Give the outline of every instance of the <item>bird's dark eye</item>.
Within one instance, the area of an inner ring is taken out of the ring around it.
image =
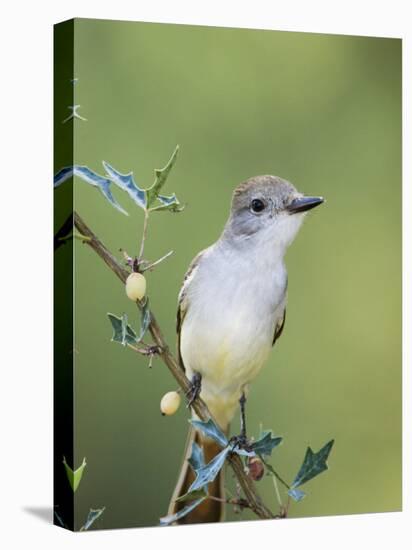
[[[265,204],[262,200],[258,199],[253,199],[250,205],[252,212],[259,213],[264,210],[265,206]]]

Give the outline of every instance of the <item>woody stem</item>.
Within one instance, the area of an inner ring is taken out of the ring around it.
[[[246,397],[244,393],[242,393],[242,394],[239,401],[241,414],[241,427],[240,436],[246,440],[246,420],[245,411]]]

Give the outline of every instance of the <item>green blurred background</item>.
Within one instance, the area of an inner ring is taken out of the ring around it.
[[[401,40],[92,20],[75,20],[75,100],[87,122],[75,121],[75,161],[102,173],[102,159],[124,172],[133,171],[140,186],[150,186],[154,169],[163,166],[178,143],[181,152],[164,191],[175,192],[187,206],[183,214],[152,214],[145,256],[153,260],[173,248],[175,254],[147,278],[150,300],[169,343],[174,344],[176,300],[185,270],[196,253],[216,240],[225,222],[234,186],[252,175],[272,173],[292,181],[303,193],[325,195],[327,203],[310,215],[288,254],[289,300],[286,327],[267,364],[252,387],[248,404],[249,431],[257,435],[261,423],[285,438],[271,461],[288,481],[299,469],[307,444],[317,450],[332,437],[336,442],[330,458],[330,470],[306,486],[307,499],[291,506],[291,517],[400,510],[401,504]],[[176,387],[168,371],[159,360],[148,370],[147,361],[111,342],[111,329],[105,313],[127,314],[137,328],[137,312],[114,275],[88,247],[75,244],[76,365],[75,370],[75,466],[86,456],[88,467],[76,496],[76,525],[81,526],[90,507],[107,507],[98,527],[108,528],[155,525],[165,513],[182,457],[188,414],[184,406],[174,417],[162,418],[158,406],[163,393]],[[131,215],[127,218],[112,208],[96,190],[77,180],[75,187],[75,208],[111,250],[137,253],[143,215],[120,190],[114,194]],[[278,508],[271,480],[265,478],[258,486],[269,507]],[[248,511],[237,517],[229,510],[228,519],[255,518]]]

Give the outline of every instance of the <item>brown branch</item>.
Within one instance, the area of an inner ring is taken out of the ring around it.
[[[243,498],[223,498],[215,497],[211,495],[208,495],[208,498],[215,501],[230,505],[233,505],[234,508],[237,508],[241,510],[244,508],[250,508],[250,506],[247,500]]]
[[[253,480],[246,474],[241,460],[239,456],[235,454],[229,454],[228,460],[243,491],[249,506],[254,512],[258,516],[263,519],[268,519],[276,517],[264,504],[257,492]],[[149,327],[150,332],[155,344],[159,347],[158,355],[163,361],[185,394],[190,390],[191,384],[185,373],[169,349],[154,315],[151,311],[151,321]],[[103,260],[106,264],[117,276],[124,284],[129,274],[129,273],[111,253],[100,240],[91,230],[77,213],[74,211],[74,223],[79,232],[90,239],[84,242],[93,249]],[[212,416],[203,400],[198,396],[192,404],[192,406],[198,417],[203,421],[207,421]]]

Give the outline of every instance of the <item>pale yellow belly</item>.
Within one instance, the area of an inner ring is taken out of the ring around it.
[[[253,324],[246,316],[239,314],[230,318],[224,315],[213,320],[197,318],[197,319],[186,318],[182,328],[181,337],[181,354],[189,378],[196,372],[200,373],[202,377],[202,390],[201,395],[221,427],[225,428],[232,419],[236,411],[242,391],[247,391],[247,386],[256,376],[265,362],[270,351],[273,333],[270,323],[256,320]]]

